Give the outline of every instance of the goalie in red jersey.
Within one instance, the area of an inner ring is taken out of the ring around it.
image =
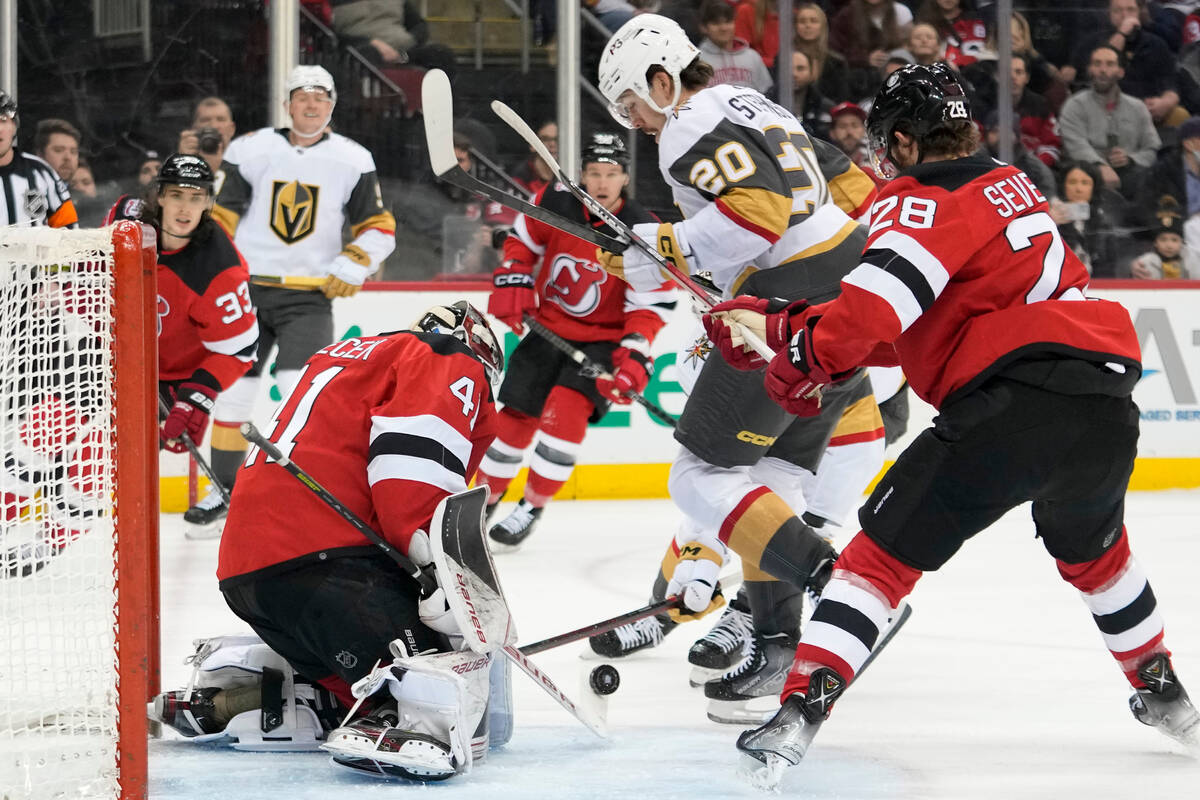
[[[485,713],[491,656],[465,652],[447,667],[459,629],[441,588],[424,589],[339,513],[263,452],[252,448],[237,480],[220,549],[217,577],[228,606],[262,638],[218,638],[197,657],[198,689],[159,696],[158,717],[190,737],[233,737],[243,749],[271,749],[270,741],[325,747],[341,765],[382,775],[435,781],[458,773],[483,756],[490,738]],[[276,410],[265,435],[351,511],[419,567],[431,563],[430,526],[437,506],[449,495],[465,490],[496,429],[491,383],[503,368],[503,352],[482,314],[465,302],[431,308],[410,331],[352,338],[325,347],[307,360],[293,389]],[[371,687],[361,712],[337,728],[354,701],[350,686],[360,681]]]
[[[594,378],[534,331],[524,338],[514,352],[498,396],[502,404],[497,437],[480,466],[480,483],[488,487],[490,514],[522,466],[528,446],[536,439],[524,495],[510,515],[493,526],[488,534],[495,543],[512,547],[520,545],[532,532],[548,502],[571,475],[589,423],[601,420],[612,403],[630,404],[630,394],[644,390],[654,370],[650,347],[677,301],[674,288],[641,292],[605,272],[595,260],[596,246],[522,214],[504,245],[504,262],[494,273],[488,312],[520,334],[525,313],[611,371],[612,379]],[[582,157],[582,187],[628,225],[652,221],[655,217],[626,195],[628,154],[621,139],[612,133],[594,134]],[[562,186],[551,183],[537,196],[537,204],[569,219],[607,231],[607,227]]]
[[[1117,303],[1087,297],[1088,273],[1060,238],[1044,197],[1024,172],[981,155],[965,92],[950,69],[939,64],[906,66],[887,78],[867,120],[875,171],[891,179],[873,206],[868,240],[859,266],[843,278],[840,298],[814,307],[801,301],[784,308],[746,296],[718,305],[706,319],[710,334],[733,363],[746,358],[730,318],[768,332],[778,351],[766,371],[766,390],[783,408],[800,415],[819,413],[823,391],[860,366],[899,361],[915,392],[940,411],[932,426],[913,441],[879,483],[858,515],[863,528],[842,552],[798,648],[782,693],[783,707],[769,723],[740,737],[737,747],[767,765],[767,778],[777,781],[781,766],[799,763],[834,703],[866,660],[883,625],[924,572],[938,570],[968,540],[1022,502],[1032,501],[1033,522],[1061,577],[1077,589],[1134,692],[1129,702],[1135,718],[1185,744],[1198,745],[1200,717],[1174,674],[1157,605],[1146,576],[1132,556],[1123,518],[1124,497],[1136,454],[1139,414],[1130,394],[1142,371],[1138,339],[1127,311]]]

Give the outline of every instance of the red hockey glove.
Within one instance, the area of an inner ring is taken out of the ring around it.
[[[769,363],[764,382],[767,393],[774,401],[790,413],[803,417],[817,416],[821,409],[822,392],[830,384],[846,379],[853,374],[852,370],[831,375],[818,362],[812,348],[812,332],[821,316],[812,316],[805,320],[804,326],[792,338],[787,348],[782,348]]]
[[[182,441],[182,433],[187,432],[194,444],[199,444],[207,427],[217,392],[202,384],[185,382],[178,387],[175,401],[160,429],[160,436],[165,448],[171,452],[183,453],[188,450]]]
[[[522,321],[525,313],[533,313],[537,308],[537,301],[533,276],[516,261],[508,260],[493,272],[493,290],[489,298],[487,311],[519,335],[524,331]]]
[[[810,306],[805,300],[789,301],[778,298],[760,298],[749,296],[741,296],[718,304],[701,318],[709,338],[730,365],[742,370],[753,370],[763,367],[767,361],[747,345],[741,328],[747,328],[765,342],[771,350],[778,352],[785,348],[791,336],[791,322]]]
[[[601,395],[620,405],[629,405],[632,401],[630,395],[640,393],[646,387],[653,372],[653,361],[649,355],[649,343],[641,334],[631,334],[622,339],[621,345],[613,351],[613,368],[611,380],[603,377],[597,377],[596,382],[597,389]]]

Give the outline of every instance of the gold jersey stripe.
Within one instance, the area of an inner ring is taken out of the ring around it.
[[[882,418],[874,396],[867,396],[849,405],[843,413],[833,433],[831,438],[873,431],[883,427]]]
[[[373,215],[352,226],[351,233],[353,237],[359,236],[362,231],[373,228],[394,234],[396,229],[396,222],[394,216],[389,212],[385,211],[378,214]]]

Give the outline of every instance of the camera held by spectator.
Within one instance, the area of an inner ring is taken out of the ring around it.
[[[195,132],[200,153],[207,155],[214,155],[220,152],[224,145],[222,134],[216,128],[210,127],[201,127]]]

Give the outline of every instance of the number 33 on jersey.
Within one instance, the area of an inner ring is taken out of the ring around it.
[[[448,494],[465,490],[495,432],[496,411],[484,367],[459,340],[443,334],[402,332],[384,336],[351,338],[324,348],[308,360],[292,393],[279,405],[265,434],[335,496],[405,553],[413,531],[427,527],[438,502]],[[225,530],[240,542],[223,539],[218,574],[223,579],[341,547],[372,547],[337,514],[254,447],[237,479],[237,495]]]

